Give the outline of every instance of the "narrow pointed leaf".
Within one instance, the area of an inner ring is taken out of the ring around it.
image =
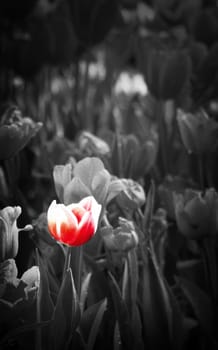
[[[123,273],[122,288],[122,297],[125,301],[127,304],[128,306],[129,298],[129,277],[128,264],[127,260],[125,260],[124,265]]]
[[[67,345],[68,346],[74,331],[77,326],[79,322],[80,316],[79,306],[75,287],[72,274],[71,269],[68,269],[63,280],[57,299],[53,319],[53,325],[52,329],[53,333],[52,334],[54,342],[54,350],[60,350],[67,349]]]
[[[151,182],[151,184],[147,197],[145,209],[144,214],[144,220],[143,224],[144,228],[144,231],[147,232],[150,226],[153,212],[154,207],[155,191],[155,186],[153,182]]]
[[[111,273],[109,273],[109,283],[111,291],[113,301],[115,310],[116,317],[119,325],[120,336],[123,348],[125,348],[125,350],[131,350],[133,341],[132,340],[132,333],[129,316],[127,308],[125,303],[123,299],[118,285],[115,279]]]
[[[128,264],[130,280],[131,296],[131,305],[136,304],[137,298],[138,279],[139,278],[138,273],[138,264],[136,251],[137,250],[133,249],[129,251],[128,256]]]
[[[121,342],[119,328],[118,322],[116,321],[114,329],[113,345],[113,349],[116,350],[121,350]]]
[[[80,299],[80,303],[81,313],[82,313],[84,309],[89,287],[92,274],[90,271],[85,277],[82,283],[81,288]]]
[[[142,324],[138,306],[138,288],[139,280],[138,265],[137,254],[135,249],[133,249],[129,251],[128,256],[128,264],[130,283],[130,305],[128,308],[130,311],[132,329],[134,336],[134,345],[138,350],[143,349],[142,334]]]
[[[169,287],[167,283],[165,283],[166,288],[168,292],[169,299],[172,312],[172,320],[170,332],[171,342],[172,346],[174,350],[182,350],[187,336],[188,329],[185,324],[185,318],[182,312],[178,302],[170,287]]]
[[[37,259],[39,267],[40,275],[40,281],[38,295],[37,306],[38,312],[39,322],[44,321],[48,321],[52,319],[52,315],[54,310],[54,306],[53,302],[51,298],[49,287],[48,276],[42,259],[37,252]],[[47,328],[39,330],[39,336],[41,343],[42,343],[48,347],[49,345],[48,329]]]
[[[165,298],[160,280],[152,258],[149,253],[144,259],[143,264],[143,271],[141,287],[141,296],[142,302],[140,305],[143,324],[143,334],[145,338],[146,345],[148,346],[149,350],[155,350],[161,348],[170,348],[169,331],[169,323],[167,315],[167,312],[170,312],[169,307],[168,300],[166,304]]]
[[[99,330],[107,305],[107,299],[104,299],[100,305],[95,318],[92,326],[90,332],[88,339],[87,350],[93,350],[94,348],[95,343]]]

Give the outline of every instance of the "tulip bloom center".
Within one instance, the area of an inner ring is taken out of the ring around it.
[[[78,203],[74,203],[67,206],[63,204],[57,204],[55,200],[51,204],[48,210],[47,216],[48,222],[48,226],[50,233],[56,240],[61,242],[70,246],[78,246],[83,244],[90,240],[97,230],[98,222],[101,210],[101,205],[97,203],[94,197],[90,196],[86,197]]]

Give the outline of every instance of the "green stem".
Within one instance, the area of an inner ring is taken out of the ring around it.
[[[78,263],[78,267],[75,279],[75,284],[77,288],[78,295],[80,295],[81,291],[82,276],[83,260],[83,247],[81,246],[79,246],[77,250]]]

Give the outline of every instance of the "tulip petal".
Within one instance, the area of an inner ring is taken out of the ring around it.
[[[69,246],[74,239],[75,232],[77,231],[78,227],[78,223],[76,218],[70,210],[62,204],[56,204],[56,201],[53,201],[50,206],[47,213],[49,230],[51,234],[55,239],[61,241],[62,243],[69,244]]]
[[[2,249],[0,249],[0,260],[4,260],[9,258],[13,258],[17,255],[18,249],[18,235],[17,220],[21,213],[21,207],[17,206],[16,207],[12,207],[8,206],[9,207],[6,207],[0,211],[0,223],[2,228],[1,233],[1,237],[0,241],[2,242],[1,247],[2,245]]]
[[[95,157],[86,157],[77,163],[74,169],[74,176],[79,178],[82,182],[87,188],[91,189],[93,179],[98,173],[100,171],[104,169],[104,165],[102,161],[99,158]]]
[[[47,216],[48,222],[48,227],[51,234],[55,239],[63,243],[71,246],[75,246],[83,244],[87,242],[96,232],[99,218],[102,206],[98,204],[94,197],[90,196],[86,197],[78,203],[74,203],[67,206],[63,204],[57,204],[55,200],[51,204],[48,210]]]
[[[66,185],[66,186],[64,189],[64,195],[63,193],[64,199],[64,203],[71,205],[70,204],[70,203],[75,202],[74,203],[80,200],[81,200],[81,198],[85,197],[91,194],[91,193],[89,189],[79,178],[75,177]]]
[[[94,195],[97,201],[97,202],[102,204],[105,202],[108,192],[108,190],[111,178],[110,173],[105,169],[102,170],[98,172],[98,173],[93,179],[91,186],[92,192]]]
[[[76,205],[72,204],[74,205],[68,206],[68,207],[76,218],[78,222],[78,224],[81,220],[83,216],[86,212],[86,210],[81,206]]]
[[[95,231],[97,228],[98,222],[100,215],[102,207],[95,199],[93,196],[90,196],[83,199],[79,202],[79,206],[80,205],[87,210],[92,212],[93,218],[95,225]]]
[[[79,225],[79,230],[78,228],[77,236],[73,244],[75,246],[81,245],[87,242],[92,238],[96,231],[95,221],[93,219],[92,213],[90,212],[86,212],[81,221]]]
[[[59,239],[60,238],[57,233],[56,227],[57,209],[57,205],[55,199],[50,205],[47,212],[47,218],[49,231],[51,234],[55,239]]]
[[[78,228],[78,221],[74,214],[71,212],[70,212],[68,208],[63,205],[61,205],[62,207],[62,211],[60,217],[58,218],[57,225],[57,231],[60,237],[60,240],[64,243],[70,245],[71,245],[74,240],[74,237],[77,232]]]
[[[71,180],[72,166],[71,164],[68,164],[64,165],[57,165],[54,167],[53,174],[54,181],[56,193],[58,197],[60,200],[61,202],[64,198],[64,189]]]
[[[85,209],[87,210],[85,211],[91,211],[92,209],[92,207],[94,203],[94,201],[97,203],[94,198],[93,196],[88,196],[84,198],[79,202],[79,205]]]

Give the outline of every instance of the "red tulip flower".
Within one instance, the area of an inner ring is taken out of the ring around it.
[[[55,200],[51,204],[47,213],[48,226],[50,233],[56,240],[69,246],[77,246],[82,245],[87,242],[92,238],[95,233],[97,228],[102,205],[98,204],[93,196],[88,196],[83,199],[78,203],[74,203],[66,206],[63,204],[57,204]]]

